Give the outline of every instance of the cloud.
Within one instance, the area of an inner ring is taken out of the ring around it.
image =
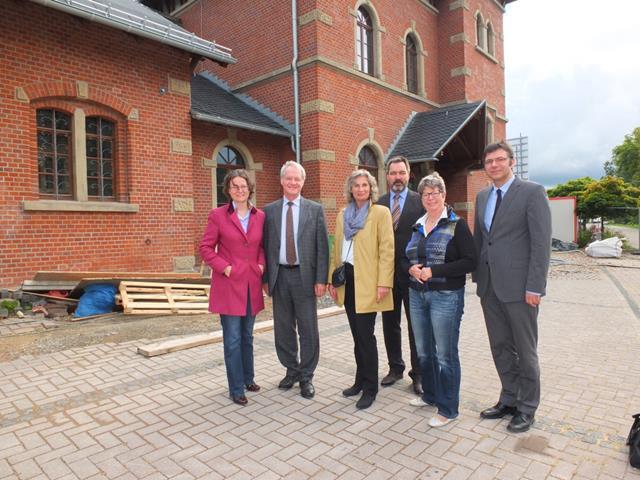
[[[640,62],[636,62],[637,34],[640,29],[640,3],[635,0],[618,0],[615,8],[603,8],[601,2],[570,0],[557,1],[537,0],[533,2],[515,2],[508,7],[505,17],[505,48],[508,137],[529,136],[529,170],[531,179],[550,186],[583,176],[602,177],[604,162],[610,159],[612,148],[623,141],[624,136],[640,125]]]

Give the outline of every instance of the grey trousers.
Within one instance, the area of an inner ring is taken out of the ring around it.
[[[299,267],[291,269],[280,267],[273,294],[274,332],[276,352],[280,362],[287,370],[287,374],[298,378],[303,381],[312,379],[319,360],[319,337],[317,315],[317,303],[314,291],[304,293],[301,289],[302,284]]]
[[[538,314],[538,307],[532,307],[524,301],[514,302],[501,302],[495,294],[492,282],[490,280],[486,295],[481,298],[481,302],[493,358],[502,386],[499,402],[505,405],[517,407],[520,412],[533,415],[538,407],[540,400],[540,371],[537,352],[538,332],[537,318]]]

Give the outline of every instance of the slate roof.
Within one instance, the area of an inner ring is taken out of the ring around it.
[[[405,156],[411,162],[418,162],[430,160],[438,160],[437,156],[474,116],[479,111],[486,106],[485,100],[473,103],[444,107],[427,112],[422,112],[415,114],[397,140],[388,157],[399,155]]]
[[[245,95],[232,93],[223,82],[212,75],[205,72],[193,77],[191,81],[191,114],[194,119],[251,130],[259,131],[275,135],[290,137],[294,131],[293,127],[274,113]]]
[[[35,3],[115,28],[139,36],[151,39],[221,63],[235,63],[236,59],[232,57],[230,49],[199,37],[181,27],[159,13],[135,0],[30,0]]]

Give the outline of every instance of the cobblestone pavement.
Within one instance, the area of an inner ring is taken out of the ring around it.
[[[241,407],[229,402],[221,343],[147,359],[134,353],[139,341],[80,348],[0,363],[0,479],[240,479],[302,478],[548,479],[640,479],[640,472],[629,468],[624,440],[633,414],[640,410],[640,271],[633,262],[605,268],[590,260],[568,262],[554,268],[540,318],[540,352],[543,396],[534,429],[518,436],[505,431],[507,421],[479,420],[478,412],[498,399],[498,385],[479,305],[472,286],[468,288],[460,345],[462,364],[461,417],[440,430],[426,425],[434,410],[408,406],[411,397],[407,378],[381,391],[371,409],[357,412],[354,399],[341,397],[340,390],[352,384],[354,373],[352,342],[344,314],[321,320],[322,357],[314,381],[317,391],[315,400],[302,399],[297,387],[284,393],[275,387],[284,373],[275,356],[272,332],[255,335],[257,381],[264,389],[249,396],[249,406]],[[387,373],[381,327],[377,327],[381,374]]]

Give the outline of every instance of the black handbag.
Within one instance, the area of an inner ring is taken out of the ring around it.
[[[344,262],[334,270],[332,274],[331,284],[335,288],[342,286],[346,283],[346,267]],[[347,253],[348,256],[353,240],[349,246]]]
[[[640,468],[640,413],[633,415],[634,421],[629,433],[627,440],[627,444],[629,447],[629,461],[631,466],[635,468]]]

